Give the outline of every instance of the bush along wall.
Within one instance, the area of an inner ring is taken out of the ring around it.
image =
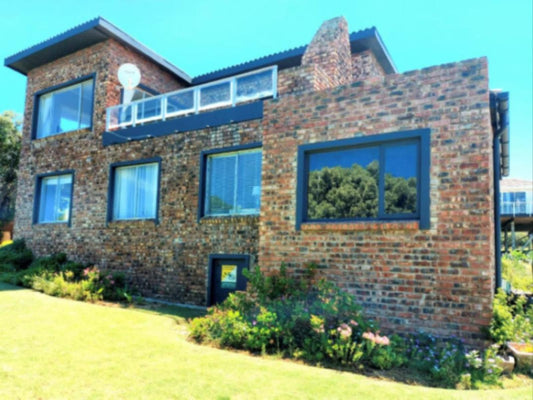
[[[354,370],[376,369],[385,370],[400,368],[408,371],[435,386],[471,389],[499,385],[502,372],[498,354],[500,348],[497,344],[483,351],[467,349],[458,338],[438,338],[427,334],[392,336],[383,335],[374,321],[367,319],[353,297],[332,283],[316,277],[316,266],[308,265],[305,273],[301,278],[289,277],[283,264],[279,271],[269,276],[263,275],[258,267],[248,274],[248,288],[246,292],[237,292],[231,295],[220,305],[210,308],[207,316],[194,319],[190,326],[190,338],[200,343],[207,343],[222,347],[247,350],[254,353],[275,354],[329,367]]]
[[[67,260],[66,254],[60,254],[34,259],[32,252],[26,247],[23,240],[16,240],[12,244],[0,248],[0,281],[33,289],[54,296],[71,298],[76,300],[89,301],[107,300],[112,301],[126,301],[130,302],[132,298],[127,287],[124,274],[120,273],[107,273],[94,266],[86,265]]]

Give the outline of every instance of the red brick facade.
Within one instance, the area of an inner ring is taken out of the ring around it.
[[[115,75],[119,65],[128,61],[140,66],[144,84],[162,93],[178,89],[184,84],[143,56],[111,39],[87,48],[28,72],[23,145],[18,184],[15,237],[23,237],[38,255],[64,251],[73,259],[124,272],[143,295],[202,305],[206,303],[209,254],[250,254],[254,264],[271,271],[284,262],[296,273],[309,261],[325,267],[319,272],[356,295],[367,312],[377,317],[386,329],[402,331],[423,330],[439,334],[455,334],[470,339],[481,338],[480,328],[489,324],[494,283],[494,247],[492,175],[492,135],[489,108],[487,60],[479,59],[386,76],[371,50],[351,55],[347,27],[343,18],[326,22],[308,48],[300,65],[278,71],[278,99],[265,100],[262,119],[102,147],[106,107],[120,103],[120,87]],[[415,129],[431,129],[430,204],[430,230],[420,230],[417,222],[366,222],[318,224],[306,223],[296,230],[297,151],[298,145]],[[197,219],[201,152],[262,141],[263,147],[261,207],[260,216]],[[161,173],[159,223],[148,221],[107,222],[109,167],[112,163],[156,157],[161,157]],[[31,141],[33,96],[36,91],[96,72],[92,128]],[[72,224],[32,224],[36,174],[74,169]]]

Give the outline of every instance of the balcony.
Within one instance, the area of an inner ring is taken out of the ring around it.
[[[533,202],[523,201],[515,201],[511,202],[507,201],[507,202],[503,201],[501,204],[501,212],[502,216],[529,216],[529,217],[533,216]]]
[[[277,66],[265,68],[185,89],[175,91],[129,103],[108,107],[106,113],[106,132],[115,131],[120,129],[133,127],[150,122],[167,120],[167,119],[197,114],[221,108],[227,108],[265,98],[276,97],[277,93]]]

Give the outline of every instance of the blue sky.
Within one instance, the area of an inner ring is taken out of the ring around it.
[[[100,15],[193,76],[308,43],[323,20],[342,15],[347,19],[351,32],[376,25],[392,58],[400,72],[482,56],[488,56],[490,89],[502,89],[510,92],[511,164],[511,177],[533,180],[532,154],[533,150],[533,65],[533,13],[531,0],[452,0],[437,2],[422,0],[395,1],[363,0],[334,1],[296,0],[243,1],[201,0],[192,1],[142,0],[115,1],[111,0],[71,1],[58,0],[48,1],[25,0],[21,3],[10,0],[1,0],[3,13],[0,17],[0,55],[2,59],[86,21]],[[25,77],[3,66],[0,70],[0,111],[11,110],[22,113],[24,107]]]

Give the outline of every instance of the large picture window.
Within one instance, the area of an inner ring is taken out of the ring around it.
[[[420,220],[422,228],[429,225],[429,130],[410,131],[299,146],[298,210],[297,225],[306,222],[329,222],[359,220]]]
[[[38,105],[36,111],[37,115],[36,128],[34,134],[35,138],[42,138],[62,133],[91,127],[93,100],[93,87],[94,83],[93,79],[90,79],[70,85],[62,85],[58,88],[52,90],[48,89],[36,95],[36,101]]]
[[[111,167],[112,180],[111,182],[112,188],[111,220],[157,219],[158,205],[159,175],[159,170],[160,164],[157,160],[153,162],[139,163],[126,165],[122,164],[117,164]]]
[[[37,184],[37,202],[36,209],[37,215],[35,219],[35,223],[69,223],[70,219],[72,198],[72,193],[73,173],[66,173],[55,175],[46,175],[38,177]]]
[[[203,158],[204,168],[203,185],[203,192],[202,216],[247,215],[259,214],[260,205],[261,185],[261,171],[262,153],[261,148],[247,148],[239,150],[204,154]]]

